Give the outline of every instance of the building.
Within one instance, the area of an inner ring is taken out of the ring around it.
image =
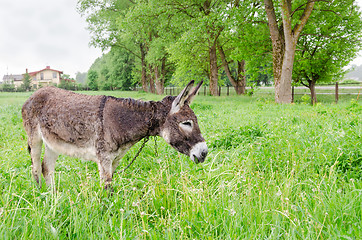
[[[23,82],[23,75],[21,74],[12,74],[8,75],[5,75],[4,74],[2,83],[7,84],[14,84],[15,87],[19,87]]]
[[[36,89],[40,87],[52,85],[59,85],[61,81],[63,72],[58,70],[51,69],[50,66],[45,66],[47,67],[43,69],[38,71],[32,72],[28,72],[27,68],[25,74],[16,74],[4,75],[3,78],[3,83],[12,84],[14,84],[16,88],[21,86],[23,82],[24,76],[27,72],[29,74],[32,79],[32,81],[31,85],[33,89]]]
[[[62,71],[51,69],[50,66],[45,66],[47,67],[43,69],[35,72],[29,72],[29,74],[32,78],[32,87],[35,89],[43,86],[56,85],[60,84],[61,76],[63,73]]]

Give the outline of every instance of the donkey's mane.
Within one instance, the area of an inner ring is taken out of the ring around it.
[[[149,110],[153,108],[156,104],[160,103],[164,106],[169,105],[170,107],[172,102],[175,98],[175,96],[168,96],[164,97],[161,101],[145,101],[140,99],[126,98],[119,98],[112,96],[104,96],[105,103],[108,99],[109,99],[113,100],[125,107],[129,109],[142,110]]]
[[[111,99],[121,104],[121,105],[130,109],[140,109],[138,110],[147,109],[151,109],[152,107],[156,102],[154,101],[148,101],[138,100],[131,98],[119,98],[111,96],[106,96],[105,95],[106,99]]]

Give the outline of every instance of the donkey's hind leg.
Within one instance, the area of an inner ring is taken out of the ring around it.
[[[42,140],[41,138],[37,138],[37,139],[32,138],[31,141],[28,142],[28,148],[31,156],[32,164],[32,174],[35,180],[40,187],[41,185],[41,175],[42,171],[41,160]]]
[[[59,154],[55,152],[46,145],[45,144],[45,149],[44,158],[42,164],[42,172],[46,182],[46,185],[49,187],[53,187],[54,185],[54,178],[55,164]]]

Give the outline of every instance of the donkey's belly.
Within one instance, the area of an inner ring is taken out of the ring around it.
[[[48,141],[48,139],[44,138],[43,139],[44,143],[56,153],[69,156],[97,162],[96,151],[95,147],[90,144],[89,145],[84,147],[79,147],[74,144],[67,143],[62,141]]]
[[[70,143],[49,134],[45,129],[40,129],[42,128],[38,127],[39,132],[42,139],[45,145],[55,152],[59,154],[65,155],[73,157],[81,158],[85,160],[89,160],[97,162],[96,152],[95,145],[95,141],[94,140],[90,140],[84,143],[83,143],[81,147],[76,145],[77,144]]]

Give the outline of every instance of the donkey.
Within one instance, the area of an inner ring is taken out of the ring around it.
[[[130,99],[117,98],[109,96],[92,96],[80,94],[52,87],[45,87],[38,90],[25,102],[22,108],[23,124],[28,136],[28,148],[32,162],[32,173],[36,182],[41,185],[41,172],[48,186],[54,186],[54,171],[57,158],[61,154],[93,161],[97,163],[101,180],[107,189],[110,185],[113,175],[121,159],[131,146],[147,136],[161,136],[169,144],[179,152],[189,156],[196,163],[204,162],[208,151],[207,146],[199,128],[196,116],[189,106],[201,86],[202,82],[192,89],[195,81],[191,81],[181,92],[178,96],[167,96],[160,101],[145,101]],[[45,146],[44,158],[41,163],[42,142]]]

